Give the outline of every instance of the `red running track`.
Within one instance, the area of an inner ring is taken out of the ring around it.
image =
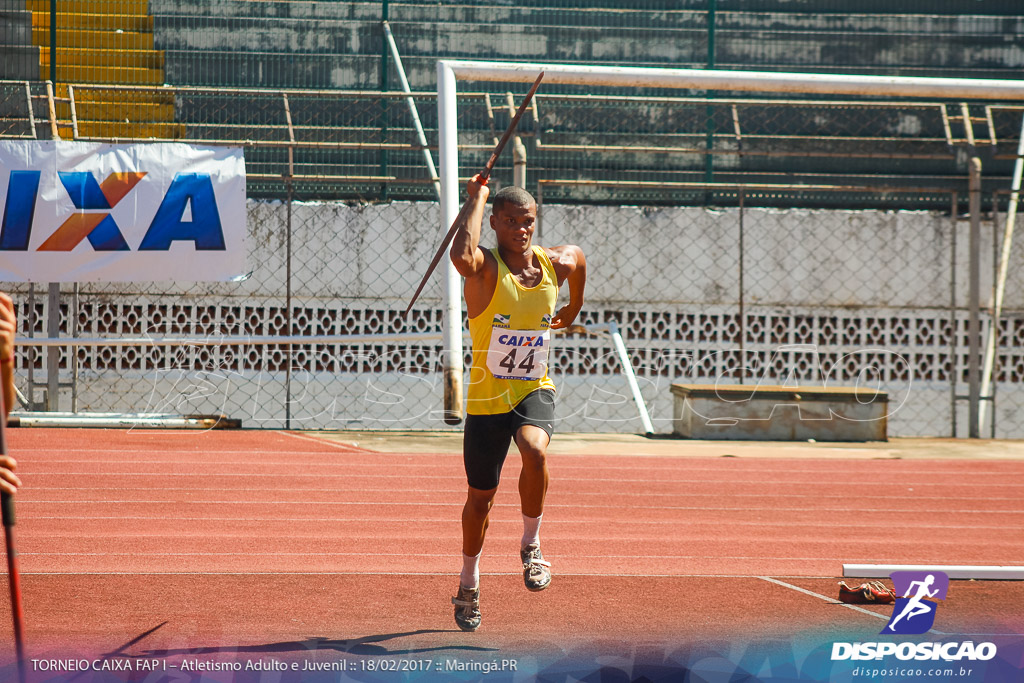
[[[832,601],[843,563],[1018,565],[1024,554],[1024,461],[807,460],[638,456],[610,453],[550,456],[552,478],[542,531],[543,547],[557,577],[550,590],[533,596],[522,589],[518,553],[521,526],[515,483],[519,457],[509,456],[481,563],[484,629],[473,635],[453,631],[449,601],[460,564],[459,517],[465,489],[460,453],[385,454],[339,445],[302,434],[254,431],[188,432],[32,429],[8,432],[25,486],[18,496],[18,539],[30,641],[37,648],[69,647],[110,652],[160,626],[130,647],[173,654],[197,647],[310,649],[312,643],[335,643],[334,650],[399,647],[402,651],[446,647],[492,650],[547,647],[567,640],[638,647],[672,638],[786,637],[861,629],[876,634],[891,608],[851,610]],[[1024,590],[1018,582],[998,585],[957,582],[960,607],[944,611],[944,631],[1024,633],[1024,617],[1006,613],[1005,604],[1024,605]],[[0,608],[0,636],[10,635],[9,605]]]

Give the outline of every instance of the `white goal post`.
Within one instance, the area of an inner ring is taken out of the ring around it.
[[[1024,81],[1014,80],[875,76],[865,75],[739,71],[477,61],[461,60],[439,60],[437,64],[440,186],[440,219],[442,235],[449,228],[460,208],[459,199],[456,84],[458,80],[532,83],[542,70],[545,74],[542,86],[553,84],[616,87],[639,87],[797,94],[817,94],[977,100],[1024,100]],[[450,259],[446,259],[444,331],[445,349],[443,374],[446,421],[456,422],[461,419],[462,404],[463,350],[461,279]],[[972,330],[977,330],[977,305],[972,301]],[[978,377],[981,369],[975,367],[972,376]],[[978,366],[977,359],[971,357],[971,364]]]

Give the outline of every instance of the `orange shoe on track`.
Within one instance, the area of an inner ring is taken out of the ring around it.
[[[896,598],[894,590],[887,588],[880,582],[868,582],[854,588],[849,587],[844,581],[839,581],[839,600],[844,603],[851,604],[892,604]]]

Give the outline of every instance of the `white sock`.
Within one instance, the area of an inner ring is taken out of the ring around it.
[[[468,556],[463,553],[463,568],[460,577],[460,583],[463,588],[478,588],[479,584],[479,563],[482,552],[474,556]]]
[[[535,518],[523,514],[524,530],[521,547],[524,548],[532,543],[539,544],[539,530],[543,514]]]

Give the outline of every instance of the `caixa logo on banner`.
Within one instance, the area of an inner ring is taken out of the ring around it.
[[[90,172],[58,172],[58,176],[76,210],[51,234],[43,241],[36,251],[67,252],[76,248],[83,240],[87,240],[95,251],[128,251],[132,250],[110,212],[148,175],[144,172],[117,172],[109,174],[101,183]],[[172,180],[137,250],[142,251],[167,251],[174,241],[190,241],[198,251],[225,251],[225,242],[219,213],[210,174],[205,173],[179,173]],[[37,197],[39,193],[41,170],[12,170],[10,175],[0,234],[0,251],[29,251]]]

